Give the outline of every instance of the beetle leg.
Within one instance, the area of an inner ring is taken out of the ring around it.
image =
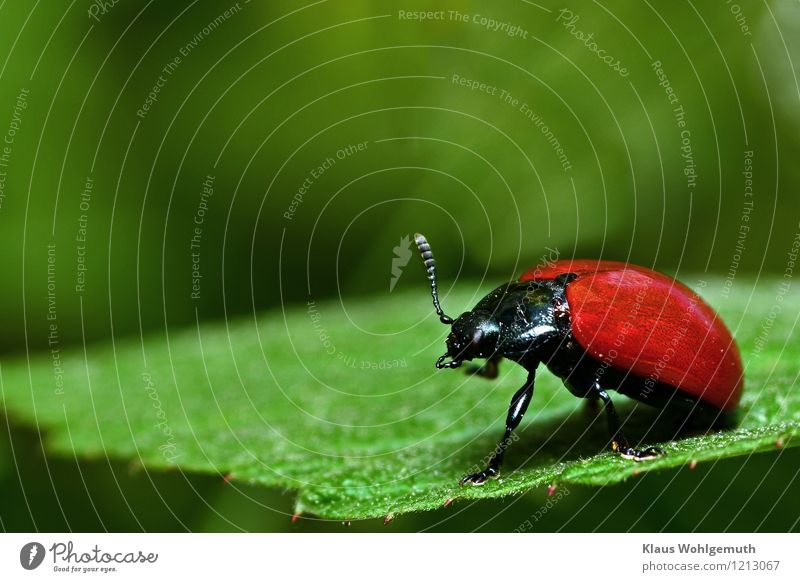
[[[608,423],[609,430],[612,438],[611,442],[612,450],[620,455],[624,458],[639,461],[652,459],[666,454],[662,449],[655,447],[651,447],[641,450],[632,448],[629,444],[621,429],[621,424],[615,408],[611,399],[607,392],[600,387],[599,382],[595,381],[593,392],[603,401]]]
[[[498,377],[499,373],[498,365],[501,358],[499,355],[493,355],[481,365],[471,365],[467,367],[466,372],[470,375],[474,375],[489,379],[494,379]]]
[[[508,411],[504,435],[491,454],[488,466],[482,471],[466,475],[458,482],[462,486],[467,483],[474,485],[482,485],[487,479],[499,477],[500,467],[503,461],[506,450],[511,442],[511,435],[514,429],[518,426],[530,403],[533,394],[535,371],[531,370],[525,383],[513,396]]]

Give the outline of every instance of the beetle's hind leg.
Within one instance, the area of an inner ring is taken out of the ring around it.
[[[489,358],[481,365],[471,365],[466,368],[466,373],[470,375],[474,375],[489,379],[496,379],[499,374],[499,361],[503,358],[498,355],[494,355]]]
[[[611,435],[611,446],[613,451],[620,454],[624,458],[639,461],[647,460],[660,457],[666,455],[664,451],[657,447],[648,447],[641,450],[631,447],[627,439],[622,432],[618,415],[611,399],[607,392],[601,388],[599,382],[595,381],[593,388],[589,396],[591,398],[598,398],[603,402],[608,424],[609,431]]]

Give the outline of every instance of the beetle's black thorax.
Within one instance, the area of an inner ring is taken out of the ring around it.
[[[562,283],[553,281],[528,281],[511,283],[500,286],[481,300],[474,309],[491,312],[500,326],[500,336],[496,351],[499,355],[519,362],[523,364],[530,363],[534,365],[548,361],[560,343],[569,333],[569,316]]]

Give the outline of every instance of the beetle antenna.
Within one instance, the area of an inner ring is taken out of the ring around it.
[[[439,300],[436,273],[436,264],[429,244],[424,235],[418,233],[414,235],[416,243],[425,265],[431,285],[431,290],[433,301],[436,312],[439,317],[441,322],[445,324],[452,324],[454,320],[443,312]]]

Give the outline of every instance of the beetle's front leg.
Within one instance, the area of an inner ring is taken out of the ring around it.
[[[483,365],[469,365],[466,370],[467,374],[474,375],[489,379],[496,379],[499,374],[498,364],[502,357],[498,355],[493,355],[485,361]]]
[[[535,369],[531,369],[526,382],[513,396],[508,411],[504,435],[502,439],[497,445],[492,453],[487,467],[479,472],[467,475],[460,480],[459,484],[463,486],[464,484],[481,485],[488,479],[498,477],[505,452],[510,444],[512,431],[518,426],[530,403],[533,393],[535,374]]]

